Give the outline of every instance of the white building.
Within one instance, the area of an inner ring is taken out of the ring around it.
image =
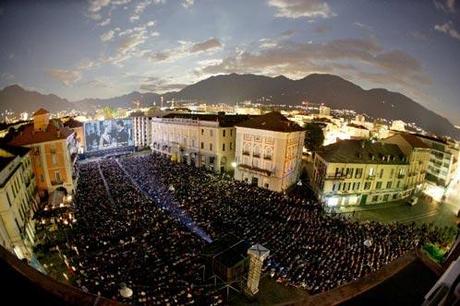
[[[151,145],[152,135],[152,117],[148,116],[143,113],[133,113],[131,116],[133,121],[133,125],[134,145],[141,148],[143,147],[147,147]]]
[[[234,177],[236,180],[245,181],[252,184],[275,191],[280,192],[284,191],[297,182],[300,174],[302,151],[305,135],[304,129],[277,112],[271,112],[236,124],[236,149],[235,153],[236,161],[236,165]]]
[[[458,168],[458,160],[460,156],[460,147],[458,143],[438,138],[417,134],[417,137],[431,148],[431,154],[426,175],[426,180],[441,186],[447,187],[455,176]]]
[[[246,115],[227,115],[222,112],[217,114],[172,113],[159,117],[152,118],[152,138],[151,147],[153,151],[170,156],[173,161],[183,162],[200,167],[204,167],[215,172],[232,171],[232,163],[235,158],[235,140],[236,136],[235,123],[246,120],[250,117]]]
[[[325,147],[315,153],[312,186],[319,199],[329,206],[345,205],[356,205],[373,204],[398,200],[407,196],[405,192],[405,180],[409,163],[407,158],[397,145],[359,140],[343,140]]]
[[[35,240],[35,226],[32,218],[38,207],[36,187],[30,154],[31,149],[20,147],[0,146],[0,244],[6,249],[16,254],[19,259],[26,258],[30,259],[32,256],[32,250]]]

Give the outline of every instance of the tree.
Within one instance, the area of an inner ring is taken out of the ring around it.
[[[317,151],[322,145],[324,141],[324,136],[322,128],[320,124],[314,123],[308,123],[305,125],[306,133],[304,143],[304,145],[307,149],[309,151]]]

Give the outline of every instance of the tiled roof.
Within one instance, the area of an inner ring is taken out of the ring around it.
[[[22,127],[22,129],[13,139],[9,144],[13,146],[20,146],[33,144],[38,143],[63,139],[67,139],[73,132],[70,128],[62,126],[62,122],[59,126],[58,120],[51,120],[47,127],[45,131],[35,131],[33,123],[28,124]]]
[[[345,163],[383,164],[407,164],[408,162],[406,157],[400,149],[398,145],[379,142],[374,142],[358,140],[343,140],[327,146],[318,152],[316,153],[328,162]]]
[[[74,128],[83,127],[83,123],[79,121],[74,119],[75,118],[70,118],[69,120],[64,123],[64,126],[71,128]]]
[[[405,133],[401,133],[400,136],[408,143],[413,147],[420,148],[431,148],[416,136],[412,134]]]
[[[250,128],[257,129],[268,130],[280,132],[291,132],[304,131],[305,129],[301,127],[297,124],[295,122],[291,121],[284,116],[278,112],[271,112],[266,114],[254,117],[246,121],[241,122],[235,125],[238,127]]]
[[[40,109],[36,111],[33,115],[33,116],[46,114],[50,113],[46,110],[47,109],[41,108]]]

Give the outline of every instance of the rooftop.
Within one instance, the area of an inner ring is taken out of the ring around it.
[[[302,131],[306,130],[294,122],[288,119],[279,112],[270,112],[263,115],[257,116],[245,121],[236,124],[237,127],[251,128],[254,129],[269,130],[279,132],[295,132]]]
[[[20,146],[33,144],[64,139],[67,139],[73,132],[70,128],[63,126],[61,120],[50,120],[50,121],[45,131],[35,130],[34,128],[34,124],[30,123],[21,127],[18,132],[18,134],[14,136],[12,141],[9,144],[13,146]]]
[[[64,123],[64,127],[65,126],[69,128],[74,128],[83,127],[84,124],[83,123],[79,121],[74,119],[75,118],[70,118],[69,120]]]
[[[416,136],[417,135],[406,133],[402,133],[400,134],[399,134],[403,139],[413,147],[418,148],[431,148]]]
[[[34,116],[38,115],[49,114],[49,113],[46,109],[42,108],[38,109],[33,115]]]
[[[205,121],[210,121],[214,122],[218,121],[220,127],[231,127],[242,121],[246,120],[251,117],[248,115],[237,114],[213,113],[184,113],[169,113],[162,116],[162,118],[171,119],[176,118],[196,120]]]
[[[4,144],[0,144],[0,171],[1,171],[17,156],[23,156],[28,153],[30,149],[22,147],[17,147]]]
[[[388,144],[380,142],[373,142],[358,140],[343,140],[327,146],[317,153],[320,156],[328,162],[345,163],[383,164],[407,164],[408,162],[406,157],[397,145],[393,144]]]

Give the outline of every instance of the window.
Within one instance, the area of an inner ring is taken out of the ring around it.
[[[205,143],[201,142],[201,149],[204,149],[204,144]]]
[[[382,187],[382,182],[380,181],[376,183],[376,189],[381,189]]]
[[[388,202],[389,198],[389,194],[385,194],[383,197],[383,201],[386,202]]]
[[[52,165],[56,165],[57,163],[56,155],[55,153],[51,154],[52,164]]]
[[[11,201],[8,191],[6,191],[7,198],[9,206],[11,207],[12,205],[11,206]]]
[[[390,179],[392,179],[394,175],[394,169],[391,169],[390,175]]]
[[[209,131],[210,133],[211,138],[213,135],[213,130],[211,128]]]
[[[371,187],[371,182],[366,182],[364,186],[365,191],[366,190],[369,190]]]
[[[15,222],[19,232],[22,234],[22,231],[20,226],[16,218],[14,218]]]
[[[61,181],[61,176],[59,171],[57,171],[56,170],[55,175],[56,182],[61,182],[62,180]]]
[[[356,190],[359,190],[360,188],[360,182],[358,182],[356,186]]]
[[[382,178],[384,173],[384,169],[381,169],[380,172],[379,178]]]
[[[232,142],[230,142],[229,146],[230,150],[233,150]]]
[[[378,196],[376,195],[377,196],[373,196],[372,199],[373,202],[377,202],[378,200]]]
[[[230,129],[230,136],[233,136],[233,129]]]
[[[355,174],[355,178],[359,179],[360,178],[361,178],[363,173],[363,169],[361,168],[357,168]]]
[[[201,129],[201,135],[204,135],[204,129]]]
[[[396,193],[394,194],[393,195],[393,199],[397,199],[397,193]]]
[[[224,128],[223,133],[223,137],[227,136],[226,135],[226,130]]]
[[[368,175],[371,176],[372,176],[376,173],[375,172],[374,168],[370,168],[369,171]]]
[[[393,182],[389,181],[388,180],[386,188],[389,189],[393,188],[392,187],[392,183]]]
[[[399,188],[401,183],[401,181],[397,181],[397,187],[395,188]]]
[[[225,144],[226,143],[222,144],[222,151],[225,151]]]
[[[209,150],[212,151],[212,143],[210,143],[209,146]]]

